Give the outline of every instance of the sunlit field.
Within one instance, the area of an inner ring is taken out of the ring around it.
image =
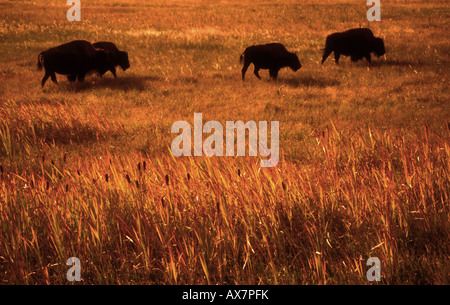
[[[0,1],[0,284],[415,284],[449,284],[450,264],[450,181],[449,6],[447,1],[381,1],[381,22],[367,22],[365,1],[136,1],[81,1],[81,22],[68,22],[66,0],[44,1]],[[260,168],[260,157],[176,157],[171,154],[172,124],[183,119],[193,125],[194,113],[202,113],[204,121],[280,121],[280,159],[277,167]],[[49,80],[41,89],[42,72],[37,69],[38,54],[46,49],[76,39],[113,41],[120,49],[128,52],[131,66],[127,71],[118,70],[116,80],[111,73],[87,76],[84,83],[70,83],[64,75],[57,75],[58,85]],[[344,56],[336,66],[331,55],[322,66],[320,62],[327,34],[357,27],[368,27],[385,42],[386,56],[354,63]],[[247,46],[279,41],[298,56],[303,67],[296,72],[282,68],[277,80],[270,80],[268,70],[260,71],[262,82],[253,75],[253,65],[242,82],[240,56]],[[381,282],[369,282],[366,276],[368,257],[378,257],[381,263]],[[66,260],[77,256],[81,263],[81,282],[68,282]]]

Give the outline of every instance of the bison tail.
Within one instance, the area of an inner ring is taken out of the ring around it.
[[[240,63],[242,64],[244,60],[244,57],[245,51],[241,54],[240,59]]]
[[[38,59],[38,61],[37,66],[38,70],[42,70],[42,67],[44,62],[44,58],[42,54],[39,54]]]

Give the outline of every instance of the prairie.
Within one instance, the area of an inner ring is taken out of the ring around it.
[[[448,81],[450,61],[449,10],[447,1],[381,1],[381,22],[367,22],[365,1],[175,1],[81,1],[81,22],[67,22],[65,1],[53,0],[42,3],[26,1],[0,1],[0,278],[2,284],[68,284],[66,259],[77,256],[81,262],[81,284],[371,284],[366,277],[368,257],[379,257],[381,264],[381,284],[449,284],[450,111]],[[196,112],[202,113],[204,121],[280,121],[280,161],[276,168],[259,168],[260,157],[173,157],[170,152],[172,123],[182,120],[192,123]],[[131,69],[118,72],[118,77],[89,75],[84,83],[69,83],[63,75],[57,75],[58,85],[48,81],[44,88],[39,85],[44,73],[37,70],[37,56],[42,50],[76,39],[112,41],[129,54]],[[354,63],[344,56],[336,66],[331,57],[321,66],[320,62],[326,35],[358,26],[371,28],[375,35],[384,38],[386,56]],[[267,71],[261,71],[262,82],[252,74],[252,65],[242,83],[239,56],[248,45],[278,41],[297,53],[303,68],[295,73],[283,68],[276,81],[271,81]]]

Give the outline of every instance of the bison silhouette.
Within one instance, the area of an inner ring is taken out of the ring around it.
[[[385,54],[385,48],[383,39],[375,37],[370,29],[366,28],[358,28],[354,29],[351,29],[344,32],[339,32],[331,34],[327,36],[322,60],[322,64],[333,51],[334,53],[336,65],[339,61],[340,55],[351,56],[352,63],[364,58],[371,64],[371,53],[375,53],[379,57]]]
[[[261,69],[269,69],[269,73],[272,79],[276,79],[278,75],[279,70],[284,67],[290,67],[294,72],[301,68],[301,65],[297,55],[288,51],[282,43],[270,43],[268,44],[248,46],[242,54],[241,53],[240,60],[243,64],[242,73],[242,80],[245,80],[245,73],[252,62],[255,68],[254,73],[259,80],[261,78],[258,72]]]
[[[101,42],[96,42],[92,45],[96,48],[103,49],[108,53],[109,67],[109,71],[113,74],[115,78],[117,77],[116,72],[116,68],[114,67],[120,66],[122,69],[124,71],[130,67],[129,59],[128,57],[128,53],[124,51],[120,51],[117,47],[113,42],[103,41],[99,41]]]
[[[43,66],[45,70],[45,74],[41,82],[42,88],[49,77],[51,77],[52,82],[57,83],[57,81],[55,73],[66,75],[70,81],[78,80],[79,82],[83,82],[86,74],[91,71],[95,71],[102,75],[109,69],[109,62],[107,52],[102,49],[96,49],[90,42],[83,40],[75,40],[47,50],[40,53],[38,57],[38,69],[41,70]]]

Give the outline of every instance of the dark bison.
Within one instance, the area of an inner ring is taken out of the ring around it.
[[[260,69],[269,69],[270,78],[276,79],[278,75],[279,70],[284,67],[290,67],[294,72],[301,68],[300,62],[296,54],[290,52],[280,43],[270,43],[268,44],[251,46],[245,49],[245,50],[240,57],[240,61],[244,64],[242,70],[242,80],[245,80],[245,74],[250,64],[253,63],[255,68],[254,73],[259,80],[261,78],[258,73]]]
[[[110,62],[109,71],[115,76],[113,77],[117,77],[115,67],[119,65],[122,69],[124,71],[130,67],[128,56],[127,52],[119,50],[114,43],[105,41],[101,41],[93,44],[95,48],[103,49],[108,52],[108,57]]]
[[[57,83],[56,77],[55,73],[66,75],[70,81],[75,81],[77,78],[79,82],[84,81],[85,75],[91,71],[96,71],[101,75],[105,73],[109,68],[107,52],[102,49],[96,49],[90,42],[83,40],[76,40],[71,42],[49,49],[40,53],[38,57],[38,69],[41,70],[44,66],[45,72],[41,85],[43,87],[48,78],[51,77],[52,82]]]
[[[342,32],[334,33],[327,36],[322,61],[322,65],[332,51],[334,52],[335,62],[338,63],[340,55],[351,56],[351,61],[356,62],[364,57],[370,64],[371,60],[371,56],[370,53],[374,53],[379,57],[385,54],[385,46],[382,38],[375,37],[370,29],[366,28],[357,28]]]

